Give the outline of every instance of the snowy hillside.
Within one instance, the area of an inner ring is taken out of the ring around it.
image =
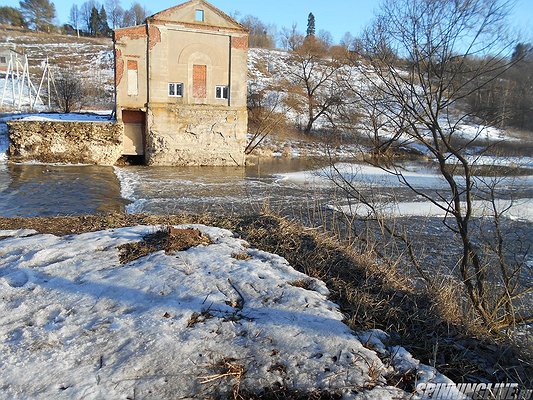
[[[137,253],[139,243],[162,232],[160,227],[141,226],[59,237],[26,230],[1,231],[0,287],[3,294],[0,303],[0,348],[4,360],[0,368],[0,382],[5,396],[48,399],[75,398],[184,398],[231,393],[237,383],[242,391],[277,386],[306,391],[318,389],[341,393],[347,398],[363,399],[412,398],[406,393],[387,385],[387,376],[415,373],[417,382],[451,382],[432,368],[421,364],[402,348],[386,348],[386,333],[377,330],[354,335],[345,324],[337,305],[327,300],[328,291],[324,283],[296,271],[281,257],[254,249],[228,231],[199,225],[172,227],[171,234],[186,234],[199,238],[198,246],[180,251],[158,250]]]
[[[113,85],[113,64],[112,43],[111,39],[103,38],[78,38],[74,36],[45,34],[32,32],[0,31],[1,35],[0,44],[15,45],[16,52],[24,53],[28,58],[31,72],[38,75],[43,62],[48,58],[51,65],[58,69],[65,69],[76,72],[87,78],[93,79],[99,83]]]
[[[12,63],[19,63],[19,69],[21,73],[27,57],[32,86],[34,94],[43,79],[44,85],[41,91],[41,97],[47,85],[47,81],[43,77],[47,60],[50,66],[52,79],[66,73],[73,74],[83,78],[87,92],[87,101],[90,108],[109,106],[112,101],[114,80],[112,44],[111,39],[101,38],[78,38],[73,36],[27,32],[0,29],[0,46],[14,50],[7,58],[8,64],[12,55]],[[20,96],[11,90],[13,86],[12,80],[5,84],[4,73],[0,77],[0,95],[5,94],[3,106],[9,109],[20,109],[19,104],[13,98],[18,100]],[[43,106],[41,101],[37,101],[36,111],[45,111],[47,107]],[[22,109],[29,110],[29,101],[26,96],[23,100]],[[23,91],[28,92],[26,81]],[[3,89],[4,85],[8,90],[4,93]]]
[[[89,82],[89,86],[100,93],[88,95],[91,101],[108,106],[112,103],[113,83],[113,63],[112,40],[104,38],[80,38],[62,35],[49,35],[27,32],[5,31],[0,39],[0,44],[16,45],[17,51],[23,51],[28,57],[34,82],[41,79],[43,62],[48,58],[55,71],[67,70],[76,72]],[[250,48],[248,55],[248,74],[250,86],[260,89],[267,88],[273,92],[281,93],[278,111],[284,115],[289,123],[301,128],[306,124],[308,118],[304,106],[306,101],[302,94],[291,93],[297,98],[301,97],[296,103],[300,102],[298,110],[282,102],[287,98],[288,88],[287,80],[301,72],[298,65],[292,60],[288,52],[280,50],[273,50]],[[492,142],[516,140],[509,133],[500,129],[486,127],[471,119],[470,121],[458,121],[454,135],[470,141],[476,138]],[[361,65],[343,67],[342,72],[351,82],[362,91],[369,89],[365,75],[370,72]],[[366,114],[362,108],[358,122],[349,123],[345,128],[355,132],[358,137],[368,139],[372,135],[364,119]],[[402,145],[407,148],[426,154],[426,150],[416,142],[407,139]],[[384,138],[394,136],[395,127],[383,125],[380,129],[380,135]],[[327,128],[332,124],[322,115],[314,124],[314,129]],[[299,144],[285,143],[281,146],[272,146],[275,154],[280,154],[283,150],[283,145],[292,145],[297,149]],[[95,108],[85,103],[84,108]],[[443,120],[443,127],[448,122]],[[0,91],[3,86],[0,81]],[[314,153],[307,151],[301,153]],[[298,155],[298,151],[292,153]]]

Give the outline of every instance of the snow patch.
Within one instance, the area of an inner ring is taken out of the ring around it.
[[[81,122],[111,122],[108,114],[82,113],[39,113],[35,114],[21,114],[17,115],[17,119],[23,121],[58,121]]]
[[[374,351],[365,347],[342,322],[343,316],[337,305],[328,300],[326,284],[296,271],[282,257],[254,249],[227,230],[199,225],[187,225],[176,228],[197,228],[210,237],[212,243],[173,254],[159,251],[122,265],[119,261],[119,245],[141,241],[143,236],[156,231],[159,227],[141,226],[59,237],[52,235],[28,235],[20,231],[2,231],[2,256],[0,260],[0,351],[4,360],[0,366],[4,395],[10,398],[118,398],[133,396],[158,398],[207,397],[231,392],[233,381],[227,377],[208,379],[220,372],[220,364],[227,363],[245,368],[240,382],[241,388],[257,389],[278,384],[301,390],[344,390],[347,398],[381,399],[408,395],[396,388],[386,387],[384,375],[391,371]],[[406,351],[389,351],[398,366],[416,363]],[[434,369],[416,364],[421,371],[429,371],[435,378],[443,379]],[[313,281],[306,289],[295,283],[302,280]]]
[[[275,178],[279,181],[289,182],[301,185],[324,186],[332,185],[334,179],[338,181],[341,176],[348,182],[357,187],[399,187],[405,185],[398,176],[383,169],[365,164],[343,163],[337,163],[332,166],[316,170],[276,174]],[[447,181],[433,170],[426,167],[414,165],[405,165],[396,169],[412,187],[420,189],[439,189],[447,187]],[[491,177],[478,177],[474,180],[490,182],[496,179],[500,188],[505,187],[527,187],[533,184],[533,175],[515,177],[511,176],[493,178]],[[457,181],[459,185],[463,184],[462,180],[458,176]]]
[[[374,206],[379,214],[386,217],[408,217],[412,216],[433,217],[445,217],[446,213],[443,209],[448,206],[442,202],[435,203],[427,202],[414,201],[412,202],[401,202],[377,203]],[[519,199],[511,201],[509,200],[496,199],[495,204],[496,208],[502,216],[514,220],[533,222],[533,199]],[[358,215],[364,217],[368,217],[373,215],[373,211],[367,206],[361,203],[356,203],[348,205],[328,205],[328,208],[337,211],[350,215]],[[476,217],[481,217],[493,215],[492,203],[487,201],[474,201],[472,215]]]

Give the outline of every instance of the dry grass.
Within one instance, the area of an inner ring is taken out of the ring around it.
[[[264,214],[240,218],[224,218],[207,215],[190,215],[156,216],[113,214],[105,216],[91,216],[44,218],[0,218],[0,229],[34,229],[42,233],[65,235],[135,225],[171,225],[197,223],[218,226],[235,231],[252,245],[262,250],[275,253],[285,257],[294,268],[311,276],[325,281],[331,293],[331,299],[337,303],[346,317],[345,321],[354,331],[375,328],[383,329],[391,335],[391,344],[403,345],[421,362],[433,365],[456,382],[517,382],[527,386],[532,384],[533,370],[530,356],[522,353],[504,338],[491,336],[473,321],[463,321],[464,310],[459,309],[457,286],[442,277],[438,286],[427,292],[416,289],[403,273],[392,267],[379,264],[370,249],[363,253],[356,251],[354,246],[344,243],[317,229],[309,229],[276,215]],[[263,390],[265,398],[335,398],[330,394],[320,393],[316,395],[293,393],[281,387]],[[391,377],[391,384],[408,385],[409,377]],[[239,398],[259,398],[253,392],[244,396],[241,391]],[[192,323],[201,322],[201,317]],[[238,259],[245,255],[234,255]]]
[[[192,327],[199,323],[203,322],[209,319],[213,318],[213,315],[207,310],[202,312],[201,313],[193,312],[187,324],[187,327]]]
[[[246,261],[251,259],[253,257],[248,254],[249,253],[243,252],[239,252],[241,253],[233,253],[231,257],[237,260]]]
[[[232,383],[232,399],[239,399],[240,387],[242,378],[245,373],[245,369],[243,365],[237,362],[237,359],[227,357],[216,362],[213,368],[216,372],[214,374],[202,377],[200,379],[200,384],[206,384],[229,379]]]
[[[289,282],[290,285],[308,290],[311,290],[314,284],[314,281],[311,279],[302,279],[291,282]]]
[[[196,229],[178,229],[169,226],[150,234],[144,236],[142,241],[129,243],[124,244],[118,247],[119,251],[119,257],[122,265],[145,256],[151,253],[163,250],[168,254],[186,250],[192,247],[203,245],[207,245],[211,243],[209,238]]]

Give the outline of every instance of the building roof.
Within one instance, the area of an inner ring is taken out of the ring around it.
[[[167,22],[174,22],[191,23],[195,21],[187,21],[186,15],[194,15],[194,11],[200,8],[210,10],[212,13],[208,20],[196,24],[200,26],[203,25],[212,27],[216,27],[247,32],[247,29],[234,19],[217,8],[204,0],[191,0],[170,8],[166,9],[147,17],[147,21],[152,22],[160,21]]]

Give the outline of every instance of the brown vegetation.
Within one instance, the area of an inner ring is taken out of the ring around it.
[[[529,384],[533,373],[530,356],[503,337],[490,334],[480,325],[469,321],[461,320],[454,286],[443,280],[437,291],[431,292],[417,288],[404,275],[393,267],[378,263],[372,251],[358,252],[354,247],[316,229],[309,229],[281,217],[267,213],[243,218],[225,218],[206,215],[176,215],[160,216],[113,214],[102,216],[87,216],[44,218],[0,218],[0,229],[34,229],[41,233],[64,235],[136,225],[170,225],[197,223],[214,225],[233,230],[257,248],[284,256],[294,268],[311,276],[325,281],[331,293],[331,298],[339,304],[346,317],[345,322],[354,330],[380,328],[390,333],[392,343],[404,346],[421,362],[433,365],[456,382],[486,381],[507,381]],[[166,234],[158,234],[157,245],[147,244],[147,248],[153,246],[166,247],[165,240]],[[270,390],[271,398],[278,398],[275,393],[284,393],[282,388]],[[202,322],[197,318],[193,323]],[[302,398],[294,394],[293,398]]]
[[[192,247],[203,245],[207,245],[211,243],[208,236],[203,235],[198,229],[177,229],[171,226],[167,226],[153,233],[144,236],[142,241],[129,243],[124,244],[118,247],[121,264],[125,264],[145,256],[151,253],[163,250],[167,253],[173,253],[186,250]]]

